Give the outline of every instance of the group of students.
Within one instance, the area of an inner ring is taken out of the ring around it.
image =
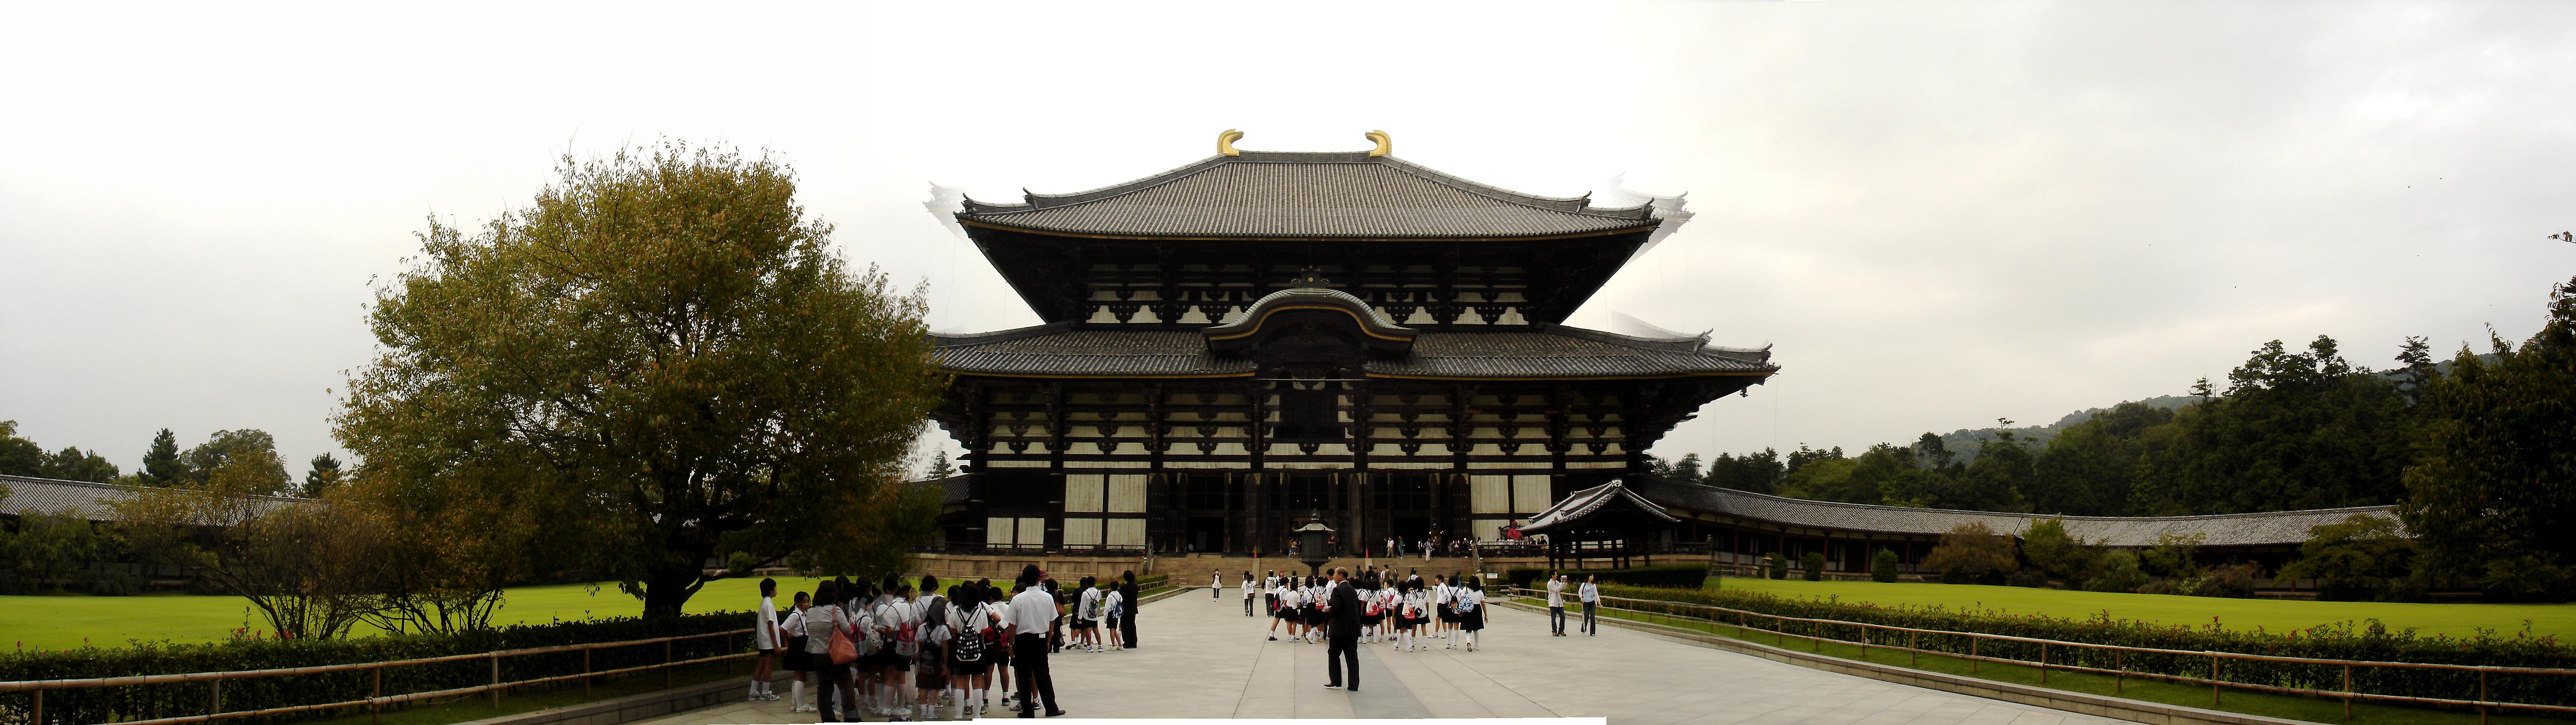
[[[1050,717],[1064,714],[1053,690],[1046,654],[1066,647],[1064,606],[1071,593],[1058,590],[1054,581],[1032,566],[1024,568],[1012,597],[986,579],[956,584],[941,594],[936,576],[922,576],[919,594],[901,577],[888,577],[880,584],[842,578],[821,582],[812,594],[795,593],[793,610],[781,618],[774,612],[775,580],[763,579],[754,646],[760,651],[751,684],[751,699],[778,700],[769,687],[772,660],[782,653],[785,668],[800,675],[790,690],[794,712],[818,712],[820,722],[857,721],[870,717],[894,721],[932,720],[951,711],[959,718],[981,718],[998,692],[1004,708],[1011,708],[1016,696],[1021,717],[1033,717],[1040,701]],[[1086,576],[1074,627],[1076,652],[1087,642],[1098,652],[1097,635],[1084,636],[1100,618],[1079,616],[1094,611],[1091,603],[1103,595]],[[805,700],[809,682],[816,696],[811,705]]]
[[[1426,581],[1417,571],[1398,576],[1391,568],[1369,569],[1339,582],[1319,577],[1299,577],[1272,571],[1258,581],[1261,602],[1271,618],[1269,641],[1278,641],[1283,624],[1290,642],[1323,643],[1329,632],[1331,614],[1324,611],[1335,587],[1352,586],[1360,606],[1358,637],[1359,643],[1389,643],[1397,651],[1423,651],[1431,640],[1444,640],[1443,648],[1477,650],[1477,633],[1484,629],[1486,606],[1483,584],[1473,577],[1435,575]],[[1253,616],[1256,582],[1247,570],[1242,577],[1246,616]]]

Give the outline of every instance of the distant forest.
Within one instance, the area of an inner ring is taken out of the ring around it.
[[[1913,441],[1881,443],[1853,454],[1838,447],[1699,456],[1651,460],[1664,477],[1796,498],[1874,504],[2088,516],[2192,515],[2398,504],[2408,498],[2406,471],[2440,452],[2442,433],[2527,402],[2487,389],[2522,356],[2549,353],[2552,332],[2545,330],[2519,351],[2499,338],[2486,353],[2463,348],[2450,359],[2437,359],[2424,337],[2405,338],[2390,369],[2376,370],[2348,359],[2339,341],[2321,335],[2300,349],[2277,340],[2263,344],[2221,382],[2200,379],[2185,393],[2078,411],[2046,426],[2020,426],[2003,419],[1994,427],[1923,434]],[[2552,292],[2552,329],[2569,324],[2572,282]],[[2457,397],[2433,404],[2447,382]]]

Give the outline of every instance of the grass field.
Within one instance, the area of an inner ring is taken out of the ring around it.
[[[2468,725],[2486,723],[2563,723],[2568,721],[2528,715],[2498,713],[2484,718],[2472,711],[2431,709],[2360,702],[2352,706],[2350,719],[2345,719],[2343,701],[2229,689],[2213,704],[2209,687],[2131,677],[2120,683],[2106,675],[2053,671],[2044,676],[2038,667],[1997,663],[1973,663],[1965,659],[1932,654],[1910,655],[1881,648],[1865,653],[1856,645],[1839,642],[1817,642],[1721,624],[1604,609],[1603,618],[1630,620],[1840,658],[1900,665],[1909,668],[2077,692],[2325,723],[2384,723],[2412,725]],[[1526,598],[1520,602],[1535,606],[1538,601]]]
[[[248,600],[230,596],[154,595],[130,597],[62,596],[0,596],[0,647],[31,649],[66,649],[84,646],[119,647],[134,641],[208,642],[229,638],[236,628],[267,629],[266,621],[249,610]],[[494,624],[538,623],[641,614],[642,602],[608,585],[594,592],[582,584],[517,588],[508,591],[504,606],[494,617]],[[726,579],[710,583],[686,603],[685,612],[696,613],[724,610],[749,610],[756,606],[757,579]],[[810,591],[816,579],[781,579],[779,605],[786,607],[793,591]],[[361,635],[371,633],[361,624]]]
[[[2482,627],[2506,637],[2523,630],[2527,620],[2534,636],[2556,635],[2564,639],[2576,634],[2576,604],[2429,604],[2214,598],[2053,590],[1997,586],[1727,578],[1710,580],[1712,586],[1801,598],[1837,597],[1843,601],[2032,613],[2079,619],[2107,611],[2114,618],[2199,626],[2215,623],[2230,629],[2261,629],[2276,633],[2329,623],[2378,619],[2394,630],[2413,628],[2423,634],[2472,635]]]

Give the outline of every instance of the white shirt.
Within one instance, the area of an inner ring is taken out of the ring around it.
[[[761,597],[758,605],[754,633],[754,648],[759,650],[776,649],[780,645],[776,642],[778,622],[773,597]]]
[[[1085,588],[1079,597],[1077,607],[1075,611],[1078,618],[1088,620],[1096,620],[1101,619],[1103,615],[1100,607],[1101,591],[1096,588]]]
[[[1123,597],[1119,592],[1113,589],[1109,591],[1103,599],[1102,608],[1106,615],[1112,617],[1120,617],[1124,615],[1122,607]]]
[[[1564,582],[1558,579],[1550,579],[1546,585],[1547,593],[1547,606],[1553,608],[1560,608],[1564,606],[1563,596]]]
[[[801,609],[789,614],[787,618],[781,626],[787,637],[794,637],[803,635],[805,628],[805,610]]]
[[[1241,587],[1244,598],[1248,599],[1252,598],[1254,590],[1254,583],[1248,576],[1241,581]]]
[[[1030,586],[1013,597],[1009,602],[1005,616],[1005,625],[1011,628],[1013,635],[1045,635],[1050,628],[1052,620],[1058,615],[1056,600],[1041,587]]]
[[[1222,579],[1221,574],[1212,574],[1211,585],[1209,586],[1213,589],[1222,587]]]

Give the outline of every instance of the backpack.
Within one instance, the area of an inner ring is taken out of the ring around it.
[[[1473,612],[1477,608],[1476,597],[1466,595],[1463,593],[1457,597],[1453,608],[1461,614]]]
[[[888,608],[896,609],[898,618],[902,619],[901,623],[894,628],[894,651],[898,656],[911,657],[918,653],[917,624],[905,616],[901,609],[904,605],[891,603]]]
[[[955,662],[965,664],[974,664],[981,663],[985,657],[987,637],[992,631],[988,628],[974,627],[974,616],[967,616],[969,631],[960,633],[953,633],[950,642],[950,657]]]

